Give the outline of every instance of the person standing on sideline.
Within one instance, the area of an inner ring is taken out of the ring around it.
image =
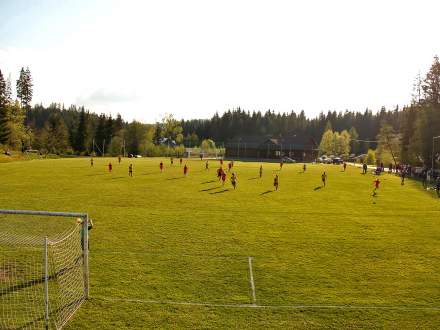
[[[307,172],[306,171],[306,165],[304,162],[303,167],[303,173]]]
[[[406,174],[406,170],[403,170],[401,173],[401,185],[404,185],[405,178]]]
[[[133,177],[133,165],[131,164],[129,164],[129,176],[132,177]]]
[[[90,164],[92,168],[94,166],[94,162],[93,157],[90,159]]]
[[[345,172],[347,167],[347,163],[345,161],[343,164],[343,171]]]
[[[326,183],[327,177],[325,170],[321,176],[322,181],[324,188],[326,185]]]
[[[273,182],[274,188],[274,190],[277,191],[279,186],[279,178],[277,174],[276,174],[274,178],[274,184]]]
[[[119,154],[118,158],[118,162],[120,165],[121,161],[121,156]]]

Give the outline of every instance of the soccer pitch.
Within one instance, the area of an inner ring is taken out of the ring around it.
[[[93,168],[87,158],[36,160],[0,164],[0,208],[84,212],[88,213],[95,226],[90,233],[90,297],[67,325],[65,329],[238,328],[320,329],[324,328],[377,329],[384,328],[407,329],[440,329],[440,200],[422,189],[420,183],[409,180],[402,187],[398,177],[386,174],[380,175],[381,184],[377,197],[372,196],[374,175],[361,175],[361,169],[349,166],[345,172],[337,165],[308,165],[304,174],[301,164],[285,164],[281,172],[277,163],[263,163],[263,177],[259,178],[259,163],[235,162],[233,170],[238,176],[237,190],[233,190],[229,178],[223,187],[215,175],[220,162],[210,160],[210,169],[205,171],[205,161],[183,159],[190,166],[187,178],[177,159],[170,165],[169,158],[123,159],[120,165],[115,158],[95,158]],[[273,178],[276,173],[280,179],[279,191],[273,191]],[[324,170],[328,176],[327,187],[321,188],[321,175]],[[128,177],[128,164],[133,162],[134,176]],[[114,170],[109,174],[107,167],[110,160]],[[165,166],[163,174],[159,169],[161,159]]]

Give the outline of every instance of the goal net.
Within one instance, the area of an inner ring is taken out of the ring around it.
[[[87,214],[29,211],[0,210],[0,329],[61,329],[68,321],[88,296],[88,222]]]

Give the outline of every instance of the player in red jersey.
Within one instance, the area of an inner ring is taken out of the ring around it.
[[[164,165],[162,161],[161,160],[159,167],[160,167],[160,171],[163,172]]]
[[[187,165],[185,163],[184,170],[184,174],[186,177],[189,169]]]

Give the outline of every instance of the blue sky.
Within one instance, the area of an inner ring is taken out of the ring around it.
[[[29,66],[34,78],[34,102],[84,105],[94,112],[121,113],[125,118],[151,122],[158,120],[166,113],[172,113],[179,118],[207,118],[216,112],[239,106],[248,110],[304,111],[311,117],[322,111],[351,109],[362,111],[367,107],[376,110],[383,106],[389,107],[410,102],[413,79],[419,71],[425,74],[435,54],[440,54],[438,16],[440,5],[438,1],[350,1],[346,0],[324,1],[263,1],[227,0],[220,2],[196,0],[180,1],[10,1],[0,0],[0,69],[15,80],[21,66]]]

